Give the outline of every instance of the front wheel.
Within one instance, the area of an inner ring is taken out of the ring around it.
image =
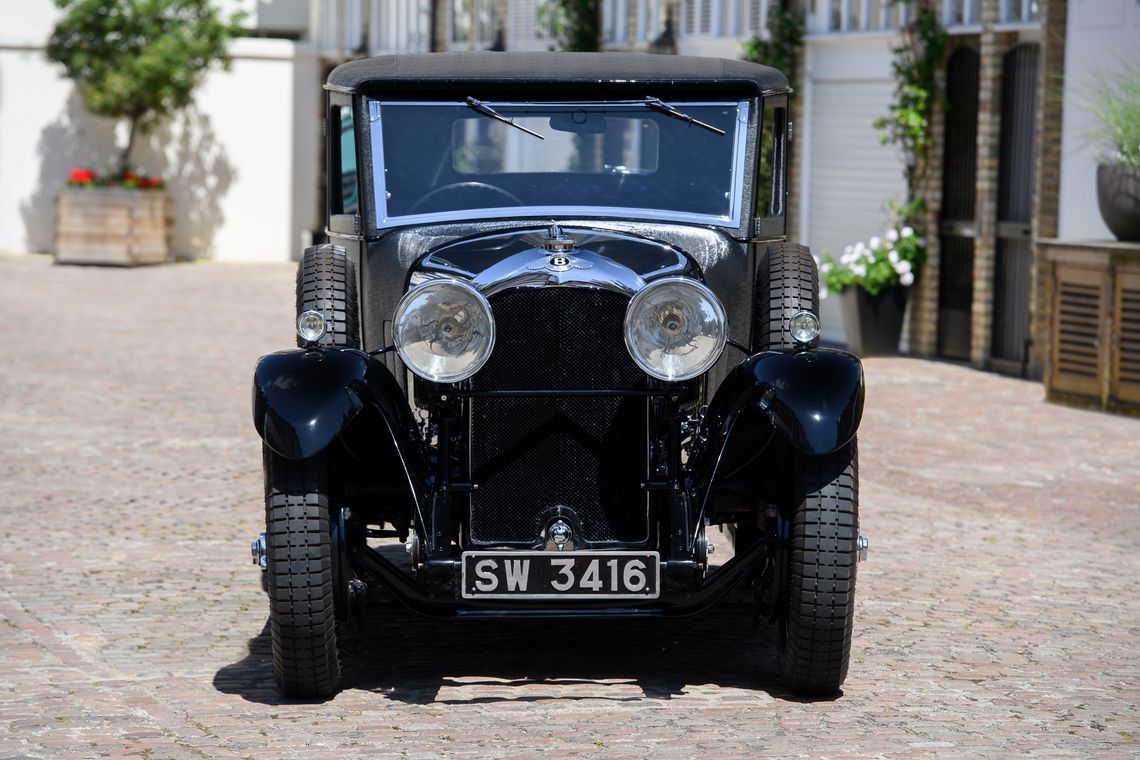
[[[330,535],[329,501],[325,458],[319,455],[305,460],[289,460],[265,448],[267,571],[273,663],[278,684],[286,697],[326,698],[335,692],[340,675],[336,636],[333,563]]]
[[[792,691],[803,695],[826,696],[837,692],[847,676],[852,638],[858,535],[858,462],[857,445],[854,439],[837,451],[825,456],[797,456],[797,499],[791,527],[790,563],[788,567],[788,603],[781,627],[780,666],[784,680]]]

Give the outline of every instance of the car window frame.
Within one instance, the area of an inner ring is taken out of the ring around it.
[[[371,179],[365,198],[371,198],[366,218],[370,232],[382,234],[388,230],[404,226],[528,218],[572,217],[689,224],[720,227],[733,231],[745,229],[752,224],[752,163],[750,146],[755,139],[757,99],[724,92],[720,97],[678,99],[663,97],[664,101],[681,109],[688,105],[721,105],[735,103],[737,107],[737,126],[735,130],[732,158],[733,173],[729,214],[724,216],[632,207],[580,206],[532,206],[477,209],[382,217],[385,183],[382,149],[381,103],[396,105],[432,105],[462,106],[464,101],[436,97],[421,100],[372,94],[361,96],[359,110],[368,114],[360,123],[361,134],[358,146],[367,145],[367,170]],[[544,99],[525,100],[515,98],[505,101],[486,101],[493,107],[503,106],[586,102],[607,105],[622,103],[635,104],[627,99],[568,100]]]

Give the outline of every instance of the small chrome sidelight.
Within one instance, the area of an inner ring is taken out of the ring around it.
[[[867,560],[869,551],[869,539],[859,534],[857,541],[857,561],[863,561]]]
[[[267,569],[267,553],[266,534],[262,531],[257,539],[251,542],[250,546],[252,557],[252,563],[260,566],[263,571]]]
[[[809,311],[799,311],[791,317],[789,324],[792,336],[796,343],[803,345],[809,344],[819,336],[821,331],[821,324],[818,316]]]

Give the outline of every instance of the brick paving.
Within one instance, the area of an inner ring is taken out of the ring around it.
[[[952,756],[1135,756],[1140,753],[1140,421],[1044,404],[1040,385],[933,362],[888,358],[867,361],[869,400],[861,438],[863,527],[871,539],[871,562],[861,565],[852,671],[841,698],[816,702],[793,699],[778,683],[773,630],[720,611],[691,620],[625,623],[556,622],[440,624],[383,607],[344,639],[345,689],[325,703],[283,703],[277,697],[267,652],[266,605],[246,547],[262,519],[259,443],[248,418],[249,375],[258,354],[291,344],[292,266],[193,264],[134,270],[53,267],[43,257],[0,256],[0,620],[0,758],[49,755],[177,757],[677,757],[937,755]]]

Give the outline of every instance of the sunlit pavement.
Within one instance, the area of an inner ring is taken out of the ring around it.
[[[292,345],[293,266],[201,264],[130,270],[54,267],[43,257],[0,256],[0,620],[0,758],[58,754],[169,757],[511,756],[702,757],[940,754],[954,756],[1140,754],[1140,421],[1045,404],[1040,385],[913,358],[868,360],[868,406],[861,435],[862,531],[871,538],[870,560],[861,565],[852,670],[841,697],[815,702],[794,700],[778,682],[773,631],[721,610],[688,620],[627,623],[552,622],[440,624],[385,606],[344,638],[345,689],[327,703],[281,703],[272,682],[264,599],[247,548],[262,519],[260,445],[248,416],[250,373],[258,354]]]

